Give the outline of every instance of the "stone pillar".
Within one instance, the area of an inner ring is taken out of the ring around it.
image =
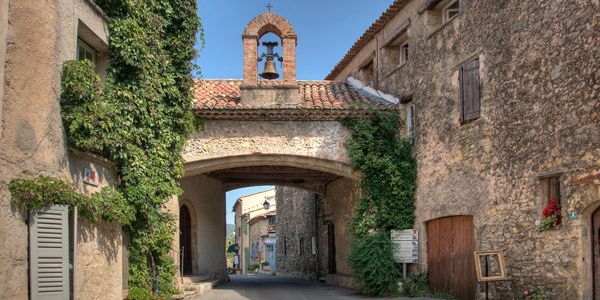
[[[256,85],[258,82],[258,64],[257,60],[258,42],[258,35],[243,35],[242,40],[243,40],[244,62],[244,74],[243,81],[245,85]]]
[[[286,36],[282,38],[282,45],[284,61],[283,62],[283,78],[286,83],[296,83],[296,47],[297,41],[296,36]]]

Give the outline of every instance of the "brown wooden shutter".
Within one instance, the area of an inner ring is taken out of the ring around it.
[[[461,104],[461,122],[465,122],[477,119],[480,115],[480,88],[479,67],[479,63],[478,59],[474,59],[463,64],[460,69],[459,75]]]

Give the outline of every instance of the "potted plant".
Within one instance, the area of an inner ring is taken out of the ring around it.
[[[544,220],[540,223],[539,227],[538,227],[540,231],[547,231],[561,224],[562,219],[561,210],[561,205],[557,204],[555,198],[552,198],[547,206],[543,209]]]
[[[264,261],[262,262],[261,263],[262,269],[265,271],[270,271],[270,263],[268,261]]]

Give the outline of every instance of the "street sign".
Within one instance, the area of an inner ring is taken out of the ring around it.
[[[411,229],[407,230],[391,230],[391,240],[395,247],[394,252],[394,258],[396,262],[401,263],[416,263],[418,260],[418,231],[415,229]]]

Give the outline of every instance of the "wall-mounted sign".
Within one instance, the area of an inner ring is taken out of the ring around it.
[[[90,185],[97,186],[99,185],[99,180],[96,171],[88,168],[84,168],[83,175],[83,182]]]
[[[577,216],[577,212],[575,211],[569,211],[568,213],[568,217],[571,219],[575,219]]]
[[[407,230],[391,230],[391,240],[395,247],[394,256],[395,261],[399,263],[416,263],[418,260],[418,231],[415,229],[411,229]]]

